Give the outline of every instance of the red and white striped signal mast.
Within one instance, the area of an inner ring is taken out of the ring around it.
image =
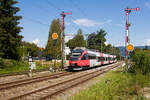
[[[127,8],[125,9],[126,13],[126,45],[125,46],[127,47],[129,43],[129,13],[132,11],[138,11],[140,9],[138,8]],[[126,58],[128,58],[128,55],[129,53],[126,47]]]

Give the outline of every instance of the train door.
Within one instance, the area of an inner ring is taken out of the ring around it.
[[[103,54],[104,58],[104,64],[108,64],[108,55],[107,54]]]
[[[85,67],[89,66],[88,54],[86,52],[82,57],[80,62],[80,66],[84,66]]]
[[[90,67],[92,67],[96,66],[97,63],[96,56],[95,54],[90,54],[88,55],[90,62]]]
[[[104,63],[104,55],[105,54],[101,53],[100,54],[99,60],[101,65],[105,64]]]

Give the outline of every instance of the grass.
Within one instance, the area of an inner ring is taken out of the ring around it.
[[[27,62],[18,61],[5,59],[0,59],[0,75],[8,74],[23,73],[29,71],[29,63]],[[53,66],[53,63],[51,62],[44,62],[44,63],[40,61],[38,61],[34,62],[36,63],[36,67],[35,71],[44,70],[48,70],[49,68],[49,66]],[[60,66],[60,63],[58,63],[57,62],[56,67]]]
[[[118,69],[120,70],[108,72],[97,84],[92,86],[85,90],[83,90],[78,93],[74,96],[68,99],[69,100],[148,100],[143,96],[142,89],[142,88],[146,87],[150,87],[150,79],[148,77],[150,76],[144,76],[140,74],[136,74],[126,73],[121,70],[123,69]]]
[[[0,65],[0,74],[5,74],[17,72],[30,70],[28,69],[30,68],[26,66],[29,66],[27,62],[19,62],[14,60],[2,59],[1,58]]]

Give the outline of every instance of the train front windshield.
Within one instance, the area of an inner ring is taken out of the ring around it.
[[[78,60],[80,56],[71,56],[70,59],[72,61],[77,61]]]
[[[82,54],[83,52],[83,50],[79,49],[75,50],[73,50],[71,54],[70,59],[72,61],[77,61]]]

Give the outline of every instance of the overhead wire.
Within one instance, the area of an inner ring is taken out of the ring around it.
[[[76,4],[73,0],[69,0],[72,5],[84,16],[87,17],[87,14],[77,5],[79,4]],[[91,30],[90,29],[86,27],[87,28],[82,29],[88,33],[83,34],[86,38],[86,40],[88,36],[91,32],[90,33]],[[71,16],[73,20],[77,20],[72,16]]]
[[[30,22],[41,24],[39,25],[49,26],[49,25],[41,22],[37,20],[29,18],[30,17],[25,17],[24,16],[25,20],[32,21]]]
[[[48,4],[59,11],[64,11],[60,8],[59,8],[52,3],[52,2],[48,0],[43,0],[47,2],[47,4]]]
[[[49,26],[49,24],[44,23],[38,20],[34,19],[31,18],[26,16],[25,18],[24,16],[25,20],[26,20],[30,21],[34,23],[41,24],[39,25]],[[34,3],[34,5],[31,5],[36,8],[40,8],[41,11],[46,12],[50,11],[46,9],[41,6],[38,5]],[[58,18],[58,14],[57,16],[54,16],[54,18]],[[48,2],[49,4],[51,3],[49,2]],[[46,0],[44,0],[44,1],[45,1]],[[47,13],[45,13],[45,14],[46,14]]]
[[[47,3],[48,4],[52,7],[58,11],[62,11],[60,12],[64,11],[62,9],[58,7],[49,0],[45,0]],[[74,20],[75,20],[77,19],[72,16],[68,16]],[[78,10],[80,10],[81,12],[82,13],[84,12],[82,11],[81,10],[78,6]],[[77,29],[77,26],[74,26],[74,29],[76,27]],[[78,30],[80,28],[78,25]],[[88,32],[87,28],[86,31]],[[75,5],[76,5],[76,4],[75,3]],[[85,15],[84,14],[84,16],[85,16]],[[83,33],[83,35],[84,35],[84,34]]]
[[[81,12],[81,14],[84,14],[82,15],[87,16],[87,14],[85,14],[85,12],[81,9],[80,8],[76,3],[75,4],[73,0],[69,0],[74,7],[78,9],[77,10]]]
[[[60,8],[59,8],[56,6],[51,2],[49,0],[45,0],[47,3],[48,4],[52,7],[58,11],[61,11],[62,13],[63,10]],[[69,17],[70,17],[70,16],[69,15]],[[59,12],[59,13],[60,13],[60,12]]]
[[[46,1],[48,1],[46,2],[58,11],[64,11],[62,9],[58,7],[48,0],[44,0]],[[70,17],[74,20],[75,20],[77,19],[72,16],[68,16]],[[82,15],[83,13],[83,12],[78,6],[78,10],[81,11]],[[77,6],[75,3],[73,4],[76,6]],[[72,1],[71,1],[72,3],[74,2]],[[86,16],[86,14],[83,15]],[[80,28],[80,27],[79,26],[79,28]]]

